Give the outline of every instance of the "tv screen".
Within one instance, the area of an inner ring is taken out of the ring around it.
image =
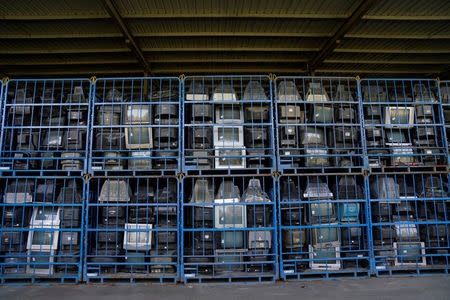
[[[331,107],[319,105],[314,105],[313,113],[311,122],[316,123],[332,123],[333,121],[333,108]]]
[[[332,217],[334,213],[333,207],[332,203],[314,203],[310,204],[311,215],[314,217]]]
[[[148,148],[150,147],[151,137],[150,138],[151,132],[151,128],[137,127],[133,127],[131,128],[127,128],[128,135],[128,140],[127,145],[129,149],[140,148]]]
[[[243,248],[244,246],[244,231],[227,231],[225,232],[221,232],[221,247],[228,248]]]
[[[315,251],[314,252],[314,264],[325,264],[332,265],[337,264],[337,260],[328,260],[331,259],[335,259],[336,255],[335,248],[322,248]],[[323,259],[325,260],[320,260]]]
[[[53,244],[53,240],[54,232],[52,231],[35,231],[31,234],[33,234],[32,245],[43,246],[50,246]]]
[[[414,108],[412,107],[386,107],[386,124],[401,125],[405,126],[406,125],[410,125],[414,123]]]
[[[50,271],[51,266],[48,264],[39,264],[42,263],[50,263],[50,259],[51,253],[49,252],[35,251],[31,251],[30,253],[30,257],[31,263],[36,263],[35,265],[31,266],[29,266],[29,273],[34,273],[36,270],[37,274],[41,269],[41,272],[47,270],[46,274],[47,273],[51,273],[51,269]]]
[[[217,142],[219,142],[218,147],[222,144],[233,145],[242,145],[242,127],[239,126],[235,127],[223,127],[219,126],[217,127],[216,128],[218,137]]]
[[[41,207],[37,208],[37,212],[35,216],[34,221],[51,222],[54,218],[57,213],[57,209],[47,206],[43,207]]]
[[[46,133],[44,141],[44,145],[50,147],[55,147],[55,148],[62,145],[62,136],[63,132],[57,129],[53,129],[55,130],[50,130]]]
[[[218,168],[245,168],[245,150],[229,150],[221,149],[215,151],[216,160],[215,167]]]
[[[215,213],[216,211],[218,221],[217,223],[219,224],[218,228],[225,227],[232,227],[241,228],[245,226],[244,213],[244,205],[222,205],[220,206],[216,206]]]
[[[137,104],[133,105],[127,105],[126,122],[127,124],[136,123],[150,123],[150,106],[148,105],[142,105]]]
[[[416,263],[420,264],[425,259],[423,258],[422,253],[423,243],[417,242],[405,242],[403,243],[397,243],[396,246],[397,249],[396,254],[400,256],[398,257],[397,258],[398,264],[407,263]]]
[[[386,138],[388,142],[389,143],[396,144],[403,143],[407,143],[405,133],[399,130],[391,130],[387,129],[385,133],[386,134]]]
[[[307,127],[305,131],[304,129],[301,136],[302,142],[303,145],[312,144],[318,144],[323,145],[325,144],[324,131],[322,128],[319,128]]]
[[[314,245],[319,244],[326,244],[335,242],[339,241],[338,232],[338,228],[336,227],[322,227],[320,228],[313,228],[311,229],[312,233],[312,241]]]

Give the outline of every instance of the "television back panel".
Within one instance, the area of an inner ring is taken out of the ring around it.
[[[4,176],[19,174],[32,176],[41,175],[81,175],[86,173],[87,168],[88,142],[90,121],[88,117],[90,113],[91,84],[88,79],[14,79],[8,81],[3,92],[4,97],[2,110],[0,142],[0,170]]]
[[[363,146],[361,140],[360,105],[358,94],[358,83],[356,78],[344,77],[301,77],[281,76],[276,78],[274,82],[275,112],[275,124],[277,135],[277,164],[278,170],[292,174],[298,173],[303,169],[332,170],[343,172],[348,172],[352,170],[362,170],[363,164]],[[297,127],[294,135],[288,133],[287,127]],[[321,137],[312,139],[312,135],[321,134]]]
[[[13,178],[3,177],[0,181],[1,198],[19,199],[23,197],[24,191],[31,196],[30,202],[18,201],[0,201],[1,223],[0,229],[2,258],[0,265],[1,272],[0,279],[1,284],[46,284],[50,283],[71,284],[82,282],[83,275],[82,271],[84,239],[79,237],[84,236],[84,204],[86,197],[86,188],[85,181],[79,177],[34,177],[30,176],[24,177],[17,176]],[[45,203],[41,200],[43,195],[38,196],[38,187],[44,187],[45,192]],[[51,192],[45,187],[51,187]]]
[[[437,80],[425,79],[361,79],[360,84],[360,93],[363,110],[363,118],[362,122],[364,127],[367,155],[367,167],[376,171],[402,168],[409,170],[419,170],[425,168],[436,168],[440,170],[446,169],[448,162],[448,144],[446,136],[442,97],[439,92],[439,84]],[[444,82],[441,86],[446,87]]]
[[[369,277],[371,273],[369,224],[368,209],[364,176],[360,174],[344,174],[340,175],[282,175],[277,182],[278,213],[279,225],[280,277],[286,280],[300,280],[325,278],[354,277]],[[330,190],[317,198],[306,197],[309,186],[317,186],[318,183]],[[358,214],[353,213],[351,220],[341,211],[350,205],[358,207]],[[336,253],[328,253],[326,249],[338,249]],[[329,260],[323,258],[325,252]]]
[[[185,283],[220,282],[255,282],[274,281],[278,276],[278,245],[277,222],[275,195],[275,179],[271,176],[252,175],[238,176],[187,176],[182,180],[181,225],[181,278]]]
[[[236,75],[228,76],[187,76],[183,82],[183,109],[184,113],[183,122],[184,127],[183,172],[188,175],[211,174],[217,169],[217,164],[204,162],[209,160],[213,163],[214,151],[223,146],[234,151],[246,150],[239,155],[244,163],[234,166],[220,167],[220,172],[225,174],[270,174],[276,170],[273,116],[272,83],[269,76],[253,75],[244,76]],[[239,135],[233,140],[225,142],[217,140],[217,133],[227,130],[232,126],[239,129]],[[199,140],[194,138],[193,133],[204,128],[214,131],[214,136],[207,136]],[[253,135],[253,131],[264,131],[264,135]],[[216,155],[217,161],[222,158]],[[198,156],[202,153],[206,156]]]
[[[94,138],[91,139],[89,173],[93,175],[103,175],[107,174],[128,176],[163,175],[176,175],[181,169],[181,85],[179,78],[171,77],[138,77],[136,78],[100,78],[96,80],[93,89],[93,111],[91,120]]]
[[[179,277],[179,255],[178,250],[180,246],[179,237],[179,213],[180,186],[176,177],[109,177],[110,184],[104,188],[105,179],[97,178],[91,178],[88,183],[89,193],[86,207],[87,211],[86,235],[87,243],[85,252],[84,279],[89,283],[125,282],[132,283],[175,283]],[[121,186],[126,187],[124,193],[118,191],[114,186]],[[111,184],[111,182],[121,182],[121,184]],[[99,199],[109,199],[107,202]],[[123,196],[117,197],[118,192]],[[109,193],[109,197],[104,196]]]
[[[444,172],[426,172],[422,173],[404,172],[398,172],[394,174],[386,173],[372,174],[368,176],[369,198],[371,214],[370,223],[373,247],[373,269],[377,276],[399,276],[412,275],[417,276],[433,274],[448,274],[450,265],[450,224],[449,220],[450,212],[450,200],[448,174]],[[383,184],[388,177],[390,184]]]

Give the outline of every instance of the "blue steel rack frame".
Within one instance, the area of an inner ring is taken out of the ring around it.
[[[368,229],[368,211],[367,200],[364,185],[364,176],[359,173],[338,174],[282,175],[277,182],[278,204],[280,266],[280,278],[288,281],[368,277],[372,274],[370,259],[370,237]]]
[[[277,163],[278,171],[284,175],[289,174],[300,174],[306,172],[337,172],[341,173],[356,172],[362,172],[364,164],[363,157],[362,129],[360,121],[361,114],[357,79],[349,77],[296,77],[282,76],[276,78],[274,83],[275,115],[277,142]]]
[[[450,137],[450,81],[441,81],[440,84],[440,92],[442,103],[443,113],[443,117],[445,122],[446,134],[447,138]],[[449,162],[450,160],[450,153],[447,154],[449,155],[448,160]],[[447,146],[449,146],[448,143],[448,139],[447,142]],[[450,148],[449,151],[450,152]]]
[[[184,113],[183,124],[184,129],[183,162],[183,172],[188,175],[217,174],[271,174],[276,170],[273,119],[272,83],[270,76],[260,75],[237,75],[217,76],[189,76],[184,78],[183,85],[183,109]]]
[[[181,280],[185,283],[259,283],[272,282],[278,279],[278,247],[275,178],[271,175],[236,175],[224,177],[223,175],[208,175],[204,176],[187,176],[182,179],[182,183],[181,252]]]
[[[446,170],[448,165],[448,143],[446,137],[438,81],[429,79],[361,79],[360,84],[360,91],[363,109],[363,118],[362,123],[365,130],[367,157],[367,169],[375,172],[403,171],[435,170],[439,171]]]
[[[83,179],[79,177],[42,177],[3,177],[0,181],[0,205],[2,214],[0,232],[1,246],[0,279],[2,284],[74,284],[82,281],[82,256],[84,244],[84,206],[86,191],[86,186]]]
[[[180,79],[176,77],[138,77],[134,78],[100,78],[95,80],[92,101],[93,112],[91,118],[93,132],[90,143],[90,153],[89,174],[93,176],[103,176],[107,175],[120,176],[143,176],[152,175],[171,176],[177,174],[181,169],[181,86]]]
[[[87,163],[87,148],[89,137],[90,119],[88,118],[90,114],[91,82],[87,79],[14,79],[7,82],[4,93],[5,97],[2,116],[2,129],[0,137],[0,167],[3,176],[28,175],[38,175],[81,176],[86,173]]]
[[[376,276],[415,276],[448,275],[450,270],[450,231],[449,208],[450,198],[448,172],[441,172],[426,171],[414,173],[410,172],[374,173],[369,175],[366,184],[370,190],[369,195],[371,218],[373,268]]]
[[[179,251],[180,247],[179,230],[179,205],[180,185],[177,177],[113,177],[109,176],[105,178],[90,178],[88,182],[89,191],[87,204],[86,223],[86,237],[87,243],[84,255],[84,280],[88,283],[148,283],[159,284],[176,283],[179,277]]]

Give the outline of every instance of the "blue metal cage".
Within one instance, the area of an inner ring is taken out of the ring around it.
[[[269,174],[274,172],[276,167],[273,122],[272,83],[268,76],[260,75],[235,75],[231,76],[199,76],[185,77],[183,83],[184,138],[183,163],[183,173],[190,175],[213,174],[226,174]]]
[[[332,170],[339,173],[361,171],[363,166],[363,149],[360,118],[360,104],[358,90],[358,83],[356,78],[338,77],[276,77],[275,82],[275,87],[274,91],[276,116],[277,150],[278,170],[283,174],[290,174],[301,173],[306,169],[310,171],[328,172]]]
[[[85,188],[84,181],[78,177],[25,177],[3,178],[0,181],[1,192],[0,196],[1,218],[0,236],[1,242],[0,262],[1,284],[57,283],[76,283],[82,281],[82,250],[84,246],[83,231]]]
[[[211,175],[207,176],[192,176],[184,177],[182,181],[182,200],[181,237],[182,241],[181,260],[181,279],[186,283],[205,283],[272,282],[278,278],[278,251],[275,192],[276,185],[274,177],[270,175],[248,175],[236,176]]]
[[[356,174],[324,175],[295,175],[281,176],[277,184],[278,202],[280,265],[280,277],[285,280],[304,280],[369,277],[371,273],[370,254],[370,239],[367,214],[368,210],[366,194],[364,187],[364,175]]]
[[[89,136],[90,118],[90,106],[91,84],[88,79],[19,79],[8,81],[4,92],[5,96],[2,117],[2,129],[0,139],[0,167],[3,175],[29,174],[54,175],[77,176],[81,176],[86,172],[87,162],[87,148]]]
[[[398,173],[386,173],[372,174],[368,176],[367,185],[370,189],[369,196],[371,215],[371,225],[373,248],[373,268],[377,276],[416,276],[449,274],[450,260],[450,234],[449,207],[450,199],[448,174],[436,172],[406,173],[396,172]]]
[[[363,125],[365,129],[367,156],[367,167],[375,171],[393,169],[417,170],[426,168],[445,170],[448,163],[447,159],[448,147],[445,132],[441,101],[437,80],[423,79],[362,79],[360,89],[363,106]]]
[[[180,186],[176,177],[110,177],[106,178],[90,178],[89,183],[89,192],[87,204],[86,236],[87,240],[84,267],[84,279],[89,283],[176,283],[179,276],[179,250],[180,246],[179,237],[179,202]]]
[[[91,136],[89,173],[94,176],[115,175],[125,176],[174,175],[178,173],[181,168],[181,87],[179,78],[173,77],[144,77],[140,78],[102,78],[95,81],[92,100],[93,112],[91,117],[93,133]]]

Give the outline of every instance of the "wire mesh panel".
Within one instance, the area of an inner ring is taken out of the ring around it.
[[[106,179],[89,179],[89,186],[90,191],[87,206],[87,239],[85,273],[86,282],[96,283],[123,282],[175,283],[179,275],[178,258],[179,240],[178,235],[179,213],[179,186],[177,178],[144,178],[110,177]]]
[[[86,172],[87,147],[90,107],[89,103],[91,88],[90,80],[84,79],[46,79],[44,80],[11,80],[7,81],[2,119],[1,150],[0,167],[4,175],[9,174],[7,170],[13,174],[20,172],[46,174],[57,172],[60,174],[80,176]]]
[[[444,119],[446,130],[446,138],[450,137],[450,81],[442,81],[440,85],[441,98],[442,102],[443,111]],[[448,143],[448,139],[447,142],[447,147],[449,146]]]
[[[208,177],[187,177],[183,179],[182,224],[182,277],[185,283],[196,282],[257,282],[274,281],[278,276],[277,235],[274,178],[270,176],[210,176]]]
[[[280,253],[280,277],[286,280],[294,280],[348,277],[367,277],[371,275],[370,260],[370,244],[368,230],[368,224],[366,199],[363,175],[346,175],[282,176],[278,182],[278,201]]]
[[[94,86],[93,108],[92,121],[94,131],[90,147],[91,155],[90,173],[96,176],[108,174],[134,175],[138,176],[163,174],[168,175],[175,175],[179,169],[181,143],[180,118],[181,114],[180,95],[180,83],[179,78],[158,78],[125,78],[97,79]]]
[[[198,76],[196,77],[186,77],[183,83],[184,89],[184,147],[183,170],[187,175],[211,174],[211,170],[225,174],[245,172],[255,174],[269,174],[275,170],[273,117],[271,83],[269,76]]]
[[[361,92],[363,104],[365,133],[368,158],[368,167],[372,169],[387,168],[405,168],[411,170],[425,167],[430,168],[447,168],[447,143],[444,130],[444,121],[442,117],[442,110],[437,81],[425,79],[363,79],[361,83]]]
[[[1,249],[0,267],[1,271],[1,282],[14,284],[45,283],[49,282],[60,283],[75,283],[81,281],[82,275],[83,224],[84,212],[85,186],[83,180],[76,178],[25,177],[1,178],[1,225],[0,229]]]
[[[446,173],[431,172],[419,174],[404,173],[390,174],[374,174],[369,176],[368,183],[370,190],[371,225],[373,245],[374,269],[378,276],[449,274],[450,260],[449,252],[450,248],[449,238],[450,234],[449,207],[450,199],[448,178]]]
[[[361,139],[360,108],[358,94],[357,80],[353,78],[325,77],[277,77],[275,81],[275,90],[276,124],[278,147],[277,154],[278,168],[283,174],[299,172],[303,169],[329,170],[334,169],[340,172],[347,172],[353,170],[361,170],[363,165],[363,151]]]

